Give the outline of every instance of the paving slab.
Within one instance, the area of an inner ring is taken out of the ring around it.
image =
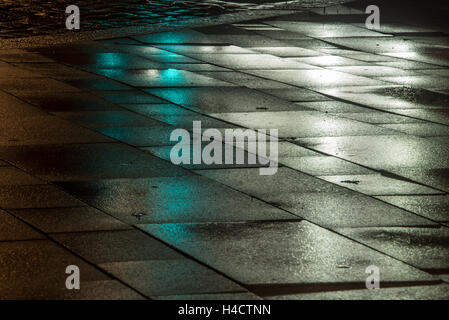
[[[119,219],[131,224],[142,223],[195,222],[230,221],[279,220],[297,219],[297,217],[210,180],[199,176],[192,177],[139,179],[125,180],[109,180],[85,182],[77,182],[61,183],[60,185],[73,194]]]
[[[292,291],[296,290],[307,284],[331,283],[343,286],[349,284],[364,287],[366,278],[365,271],[367,266],[374,264],[382,268],[385,282],[406,281],[429,281],[433,278],[425,273],[336,234],[306,222],[286,222],[282,223],[242,223],[220,224],[203,224],[141,225],[143,230],[177,247],[205,263],[248,286],[269,292],[272,285],[283,286]],[[241,268],[234,268],[237,263]]]
[[[385,202],[389,203],[393,205],[429,218],[438,221],[444,222],[449,220],[449,196],[445,195],[418,195],[414,196],[382,196],[376,197]]]
[[[46,180],[56,181],[77,180],[90,180],[102,178],[134,178],[148,176],[174,176],[189,175],[189,172],[129,146],[118,143],[106,143],[102,144],[77,144],[55,145],[39,145],[19,147],[8,147],[0,148],[0,154],[6,159],[14,163],[19,167],[36,176]]]
[[[13,215],[23,220],[46,233],[55,233],[72,232],[91,231],[114,230],[119,230],[130,229],[131,227],[108,215],[92,207],[69,207],[67,208],[53,208],[31,209],[26,209],[10,210]]]
[[[11,215],[5,211],[1,210],[0,213],[0,241],[13,241],[22,240],[41,239],[45,239],[44,235],[38,232],[26,224],[15,217]]]
[[[393,227],[389,228],[363,228],[351,229],[353,228],[338,229],[339,232],[349,237],[398,259],[416,267],[422,269],[427,270],[433,273],[445,273],[449,266],[449,261],[448,257],[449,253],[448,243],[449,229],[444,227],[422,228],[400,228]]]
[[[83,232],[52,234],[52,238],[56,239],[60,243],[69,249],[91,262],[97,264],[112,262],[156,260],[183,259],[183,256],[167,246],[144,233],[138,230],[115,230],[111,231]]]
[[[278,300],[430,300],[449,300],[449,285],[433,285],[431,286],[416,286],[392,288],[382,288],[378,290],[357,290],[337,291],[301,294],[278,296],[270,296],[269,299]]]
[[[101,267],[146,295],[151,297],[164,295],[183,294],[197,294],[216,293],[246,291],[241,286],[219,274],[191,260],[184,259],[182,260],[164,260],[142,261],[136,261],[109,263],[101,264]]]

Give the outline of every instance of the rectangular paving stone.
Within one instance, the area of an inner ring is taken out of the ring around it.
[[[439,284],[428,286],[424,285],[393,288],[382,288],[378,290],[349,290],[324,292],[297,294],[293,295],[271,296],[267,299],[280,300],[449,300],[449,285],[445,284]]]
[[[281,111],[282,110],[292,110],[295,106],[286,101],[258,91],[240,87],[233,87],[219,88],[210,87],[206,88],[179,88],[147,89],[145,91],[179,105],[191,108],[195,108],[201,111],[210,112],[247,112],[265,110]]]
[[[96,72],[111,79],[118,80],[131,86],[138,87],[152,88],[153,87],[196,87],[215,86],[219,87],[234,86],[233,84],[197,74],[186,70],[170,69],[159,70],[155,69],[137,69],[133,70],[115,69],[98,69]]]
[[[317,192],[293,193],[273,195],[270,200],[281,208],[298,216],[321,226],[333,229],[339,227],[352,227],[356,228],[360,227],[395,226],[436,226],[434,222],[397,208],[356,192],[342,189],[331,192]]]
[[[403,116],[392,113],[385,112],[379,111],[373,112],[366,112],[344,113],[337,113],[333,115],[363,122],[374,124],[408,124],[423,123],[423,120],[415,119],[417,118]],[[394,130],[394,125],[393,127],[386,126]]]
[[[346,73],[330,70],[321,69],[319,70],[252,70],[247,72],[249,73],[258,76],[278,81],[292,85],[308,88],[326,88],[350,86],[356,84],[363,86],[370,86],[383,85],[384,82],[363,77],[352,75]]]
[[[65,119],[70,122],[75,123],[81,126],[91,128],[126,127],[133,126],[131,127],[146,126],[150,127],[152,126],[156,126],[160,127],[165,125],[164,124],[156,120],[125,110],[120,111],[96,111],[74,112],[59,112],[54,114]]]
[[[329,69],[336,71],[348,73],[355,75],[369,77],[390,77],[407,76],[416,75],[416,72],[409,71],[398,68],[382,66],[370,65],[363,65],[359,66],[337,66],[329,67]]]
[[[53,208],[31,209],[26,209],[10,210],[13,214],[46,233],[74,232],[87,231],[112,230],[117,230],[130,229],[131,227],[108,215],[92,207],[70,207],[68,208]]]
[[[449,136],[449,126],[442,125],[433,123],[408,123],[404,124],[385,124],[381,126],[396,130],[412,135],[423,137],[447,136]]]
[[[449,195],[415,195],[413,196],[381,196],[377,197],[378,199],[409,211],[437,221],[444,222],[449,221]]]
[[[338,231],[347,236],[369,246],[416,267],[434,273],[445,273],[449,267],[449,244],[448,240],[449,236],[449,229],[444,227],[436,227],[434,228],[374,228],[338,229]]]
[[[377,135],[400,134],[396,131],[391,131],[387,129],[352,120],[327,115],[321,112],[315,111],[285,111],[281,112],[266,112],[234,113],[213,113],[211,116],[234,124],[253,129],[265,128],[278,130],[278,136],[282,138],[302,138],[311,137],[342,136],[351,136],[366,135],[370,134]]]
[[[315,69],[317,68],[309,64],[280,58],[272,55],[255,53],[249,54],[209,54],[203,53],[199,54],[195,53],[188,53],[189,57],[212,64],[236,70],[265,70],[270,69],[277,70],[284,69],[282,70],[295,69]]]
[[[241,293],[220,293],[200,294],[182,295],[162,296],[158,296],[154,298],[157,300],[223,300],[227,301],[232,300],[262,300],[261,298],[249,292],[245,292]]]
[[[437,189],[442,190],[449,192],[449,168],[446,166],[436,168],[424,168],[426,167],[418,168],[395,168],[392,170],[394,173],[413,180],[430,186]],[[444,147],[442,150],[445,151]]]
[[[31,185],[46,184],[46,182],[38,179],[16,168],[12,167],[8,167],[0,167],[0,185]]]
[[[118,104],[127,103],[125,104],[132,103],[167,103],[162,100],[156,97],[146,93],[142,91],[135,90],[133,91],[123,91],[118,92],[110,91],[96,91],[95,94],[110,102]]]
[[[291,290],[298,289],[307,284],[330,283],[343,285],[351,283],[364,288],[366,279],[365,268],[374,264],[383,270],[383,281],[387,283],[402,282],[432,281],[432,276],[336,234],[306,222],[282,222],[268,223],[210,224],[185,224],[145,225],[139,226],[145,231],[173,245],[206,264],[251,288],[270,290],[270,285],[287,286]]]
[[[251,50],[232,45],[223,45],[225,46],[217,45],[197,45],[199,44],[193,45],[172,45],[168,44],[166,45],[155,45],[155,47],[172,52],[181,54],[194,53],[207,53],[209,54],[214,53],[218,54],[233,53],[252,53]]]
[[[330,100],[325,96],[308,89],[300,88],[296,88],[294,89],[261,89],[260,91],[285,100],[294,102],[298,101],[317,101]]]
[[[402,115],[411,117],[415,117],[419,119],[426,120],[446,125],[449,125],[449,110],[446,108],[435,108],[431,109],[396,109],[395,112]]]
[[[112,231],[81,232],[73,233],[65,233],[52,234],[52,238],[56,239],[60,243],[69,249],[91,262],[97,264],[112,262],[155,260],[183,259],[183,256],[167,246],[144,233],[139,230],[116,230]]]
[[[51,185],[28,185],[24,186],[16,185],[10,185],[6,186],[0,186],[0,207],[8,209],[33,208],[63,207],[76,206],[82,206],[84,203],[66,193]]]
[[[78,144],[56,145],[40,145],[21,147],[9,147],[0,148],[0,153],[4,159],[7,159],[28,172],[45,180],[57,181],[78,180],[91,180],[105,178],[132,178],[154,176],[172,176],[189,175],[189,172],[129,146],[118,143],[106,143],[104,144]]]
[[[26,117],[22,119],[18,118],[5,122],[0,123],[0,129],[2,132],[0,139],[0,146],[18,146],[42,144],[73,143],[90,143],[111,142],[111,139],[93,131],[73,124],[65,120],[54,116],[49,115],[45,116]]]
[[[144,223],[193,222],[234,221],[279,220],[297,219],[296,217],[274,207],[212,181],[199,176],[192,177],[137,179],[106,180],[98,181],[61,183],[60,185],[78,197],[112,215],[120,220],[131,224]]]
[[[101,264],[100,266],[126,283],[148,296],[196,294],[232,292],[245,291],[241,286],[210,269],[207,268],[191,260],[184,259],[182,260],[165,260],[141,261],[110,263]]]
[[[72,93],[68,94],[67,93],[51,92],[50,93],[40,92],[26,95],[21,95],[21,98],[34,105],[35,105],[44,110],[50,112],[65,111],[63,112],[76,111],[99,110],[117,110],[121,107],[97,97],[89,93],[83,92]]]
[[[359,164],[372,168],[385,170],[392,169],[397,170],[403,167],[405,172],[410,171],[414,167],[423,169],[428,168],[445,168],[449,167],[449,150],[442,148],[441,144],[427,139],[406,135],[402,135],[386,136],[380,135],[378,136],[368,136],[338,137],[299,139],[303,146]]]
[[[43,235],[32,228],[12,215],[6,212],[7,211],[0,210],[0,241],[13,241],[22,240],[41,239],[45,239],[44,235]]]
[[[432,76],[420,75],[407,75],[409,76],[385,77],[377,77],[375,78],[386,82],[395,83],[401,85],[409,86],[418,88],[431,89],[443,90],[449,88],[449,85],[447,79],[443,77]]]
[[[0,89],[13,94],[27,93],[40,92],[51,92],[55,91],[62,92],[79,92],[80,90],[73,86],[64,83],[60,81],[48,78],[29,78],[25,79],[11,78],[6,79],[0,79]]]
[[[122,127],[118,127],[100,128],[96,130],[107,136],[113,138],[131,145],[140,147],[151,146],[158,146],[173,145],[177,144],[177,141],[171,141],[170,138],[171,134],[176,128],[162,123],[162,125],[152,126]]]
[[[280,57],[306,57],[319,56],[323,55],[321,52],[304,48],[299,47],[295,47],[289,46],[291,47],[256,47],[250,48],[251,50],[262,53],[274,55]]]
[[[368,169],[346,161],[339,159],[335,157],[317,156],[311,157],[288,157],[280,159],[280,163],[289,167],[315,176],[334,175],[357,174],[369,174],[374,172]]]
[[[82,275],[81,282],[81,288],[85,282],[109,280],[110,278],[103,273],[61,247],[50,241],[46,240],[34,240],[32,241],[16,241],[0,242],[0,254],[2,258],[0,262],[0,288],[3,299],[41,299],[49,297],[42,293],[57,292],[62,293],[68,291],[65,284],[67,277],[65,271],[67,266],[71,265],[75,265],[79,267]]]
[[[294,61],[310,64],[316,66],[323,67],[327,67],[330,69],[332,69],[328,67],[341,66],[364,66],[366,63],[353,59],[339,56],[335,55],[322,55],[322,56],[294,58]],[[340,69],[335,71],[341,71]],[[360,76],[366,76],[365,74]]]
[[[297,105],[306,107],[320,111],[326,113],[337,113],[337,115],[338,116],[342,116],[338,114],[339,113],[345,113],[349,112],[354,113],[365,113],[370,112],[373,110],[368,108],[345,102],[339,101],[314,101],[312,102],[304,102],[296,103]]]
[[[325,180],[364,194],[371,195],[397,195],[430,194],[440,194],[443,192],[419,184],[386,176],[378,174],[363,174],[359,175],[346,175],[324,176],[319,177]]]
[[[76,79],[72,80],[65,80],[64,82],[83,90],[104,90],[113,91],[113,90],[120,91],[128,90],[133,89],[118,82],[107,79]]]

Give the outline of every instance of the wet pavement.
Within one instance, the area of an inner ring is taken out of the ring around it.
[[[363,25],[365,15],[355,7],[338,6],[215,27],[191,29],[25,50],[0,50],[0,291],[4,299],[448,299],[449,249],[449,68],[449,35],[438,28],[421,28],[387,20],[380,31],[367,30]],[[259,165],[174,165],[169,161],[170,133],[177,128],[191,129],[194,120],[201,121],[204,128],[216,128],[221,132],[228,128],[279,129],[279,169],[274,176],[259,175]],[[77,264],[81,273],[81,290],[72,291],[65,288],[65,267]],[[365,289],[366,267],[374,265],[380,269],[380,290]]]

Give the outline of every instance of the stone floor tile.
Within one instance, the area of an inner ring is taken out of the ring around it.
[[[449,126],[442,125],[433,123],[405,123],[401,124],[384,124],[381,126],[388,128],[406,133],[407,134],[423,137],[445,136],[449,136]]]
[[[149,176],[172,176],[189,175],[189,172],[129,146],[118,143],[105,143],[103,144],[78,144],[56,145],[41,145],[21,147],[6,147],[0,148],[0,153],[4,159],[7,159],[28,172],[43,179],[54,181],[77,180],[88,180],[110,178],[133,178]]]
[[[449,150],[442,148],[440,143],[431,141],[431,140],[408,135],[379,136],[330,137],[324,138],[299,139],[301,145],[305,147],[331,155],[359,164],[372,168],[386,170],[390,169],[407,168],[405,171],[409,170],[414,167],[423,169],[428,168],[444,168],[449,167]]]
[[[74,232],[89,231],[112,230],[117,230],[130,229],[131,227],[108,215],[92,207],[69,207],[67,208],[53,208],[31,209],[26,209],[10,210],[14,215],[46,233]]]
[[[248,71],[248,73],[273,80],[282,82],[287,84],[299,86],[307,88],[326,88],[350,86],[356,83],[361,86],[368,86],[383,85],[384,82],[363,77],[352,75],[346,73],[330,70],[321,69],[319,70],[254,70]]]
[[[0,254],[2,257],[0,264],[1,275],[0,288],[3,299],[43,299],[43,293],[54,292],[68,292],[65,284],[67,276],[65,272],[67,266],[72,265],[78,266],[82,275],[81,286],[85,283],[91,281],[102,281],[111,279],[98,270],[54,243],[47,240],[35,240],[31,241],[20,241],[0,242]]]
[[[123,104],[123,103],[127,104],[132,103],[167,103],[162,100],[156,97],[146,93],[142,91],[135,90],[133,91],[119,91],[121,92],[113,91],[96,91],[95,94],[110,102],[118,104]]]
[[[449,110],[446,108],[434,108],[432,109],[399,109],[393,110],[397,113],[405,116],[414,117],[420,119],[442,124],[449,125]]]
[[[121,111],[97,111],[75,112],[59,112],[54,114],[65,119],[70,122],[75,123],[81,126],[91,128],[107,128],[111,127],[115,128],[124,127],[132,127],[145,126],[149,127],[154,126],[164,126],[164,124],[160,122],[138,114],[125,110]]]
[[[16,168],[12,167],[8,167],[0,167],[0,185],[33,185],[46,184],[46,182],[38,179]]]
[[[423,75],[415,76],[407,75],[409,76],[385,77],[377,77],[377,79],[387,82],[394,83],[406,86],[429,89],[436,89],[438,90],[449,89],[449,85],[447,79],[443,77],[429,76]]]
[[[391,170],[396,174],[432,187],[437,189],[442,190],[449,192],[449,168],[445,167],[441,168],[424,168],[396,168]]]
[[[441,285],[424,286],[426,285],[417,286],[390,288],[382,288],[379,290],[355,290],[335,291],[311,293],[297,294],[293,295],[273,296],[268,297],[268,299],[279,300],[430,300],[449,300],[449,285],[440,284]]]
[[[78,232],[74,233],[59,233],[50,235],[57,241],[69,249],[91,262],[97,264],[112,262],[155,260],[183,259],[183,256],[167,246],[144,233],[138,230],[116,230],[112,231]]]
[[[249,292],[245,292],[243,293],[221,293],[201,294],[181,295],[165,296],[161,296],[153,297],[157,300],[215,300],[219,300],[223,301],[234,300],[261,300],[261,298]]]
[[[109,263],[99,265],[124,282],[146,295],[151,297],[165,295],[174,295],[197,294],[216,293],[246,291],[241,286],[210,269],[207,268],[191,260],[184,259],[182,260],[164,260],[142,261],[136,261]]]
[[[416,72],[404,70],[399,68],[371,65],[362,65],[360,66],[337,66],[329,67],[327,68],[336,71],[348,73],[359,76],[372,77],[390,77],[409,76],[416,75]]]
[[[66,193],[51,185],[29,185],[25,186],[13,185],[7,186],[0,186],[0,207],[8,209],[37,208],[61,207],[78,206],[82,206],[84,203]]]
[[[279,220],[297,219],[298,218],[274,207],[212,181],[198,176],[179,178],[161,178],[122,180],[113,180],[61,183],[63,187],[80,198],[112,215],[120,220],[131,224],[144,223],[191,222],[232,221]]]
[[[316,66],[323,67],[346,66],[363,66],[367,63],[352,59],[334,55],[321,55],[323,56],[307,57],[303,57],[293,59],[299,62],[305,63]],[[335,71],[341,71],[340,69]],[[367,76],[362,74],[361,76]],[[342,71],[345,72],[347,71]]]
[[[378,199],[409,211],[437,221],[444,222],[449,221],[449,196],[445,195],[418,195],[414,196],[381,196],[377,197]]]
[[[312,102],[306,102],[296,103],[298,105],[310,108],[322,112],[327,113],[345,113],[349,112],[354,113],[364,113],[371,112],[372,109],[367,108],[353,104],[340,101],[316,101]],[[342,116],[339,114],[337,114],[337,116]]]
[[[83,90],[93,90],[116,91],[120,91],[129,90],[133,88],[127,86],[111,80],[107,79],[92,79],[94,80],[88,79],[76,79],[74,80],[65,80],[64,82]]]
[[[45,237],[26,224],[15,217],[6,212],[2,210],[0,212],[0,241],[12,241],[23,240],[40,239],[44,239]]]
[[[393,178],[378,174],[362,174],[360,175],[346,175],[324,176],[319,177],[325,180],[331,182],[355,191],[369,195],[403,195],[426,194],[438,194],[442,192],[419,184],[418,184],[403,180]]]
[[[0,79],[0,89],[13,94],[26,94],[38,92],[79,92],[80,90],[75,87],[53,79],[45,78],[29,78],[25,79],[11,78],[6,79]]]
[[[211,112],[247,112],[265,110],[281,111],[282,110],[289,110],[296,107],[287,101],[277,98],[267,94],[246,88],[237,87],[227,88],[177,88],[149,89],[145,91],[176,104],[187,107],[199,109],[200,111]]]
[[[390,228],[360,228],[352,229],[350,228],[338,229],[339,232],[349,237],[400,260],[418,268],[429,271],[433,273],[440,273],[449,270],[449,228],[442,227],[422,228],[402,228],[392,227]]]
[[[261,89],[260,91],[287,101],[298,102],[303,101],[301,102],[310,101],[319,101],[330,100],[325,96],[308,89],[300,88],[296,88],[294,89]]]
[[[296,138],[337,136],[351,136],[366,135],[370,134],[377,135],[401,134],[395,131],[360,122],[338,117],[327,115],[321,112],[315,111],[284,111],[282,112],[222,113],[211,114],[211,116],[237,125],[254,129],[264,128],[269,129],[277,129],[279,138]]]
[[[345,113],[340,113],[334,114],[337,116],[355,120],[358,121],[374,124],[414,124],[423,123],[423,120],[415,119],[417,118],[403,116],[392,113],[377,111],[373,112],[367,112]]]
[[[333,175],[362,174],[369,174],[373,172],[373,171],[350,162],[339,159],[335,157],[317,156],[313,156],[311,157],[285,157],[280,160],[282,164],[299,171],[316,176]]]
[[[170,138],[171,134],[175,128],[166,124],[162,123],[162,125],[155,126],[119,127],[101,128],[96,130],[107,136],[113,138],[131,145],[140,147],[151,146],[158,146],[173,145],[177,143],[177,141],[171,141]]]
[[[304,48],[296,47],[253,47],[255,48],[250,48],[251,50],[262,53],[274,55],[280,57],[306,57],[319,56],[323,55],[323,54],[317,51]]]
[[[177,45],[168,44],[164,45],[155,45],[157,48],[176,53],[180,54],[199,53],[203,53],[212,54],[210,53],[219,54],[224,54],[247,53],[253,53],[252,50],[247,49],[232,45],[197,45],[199,44],[191,45]]]
[[[174,69],[157,70],[155,69],[138,69],[134,70],[112,69],[98,69],[96,73],[103,75],[112,79],[120,81],[131,86],[148,88],[159,87],[210,87],[214,86],[218,87],[235,86],[230,83],[207,77],[189,71]]]
[[[60,111],[64,112],[75,111],[82,111],[119,110],[120,107],[112,103],[96,97],[90,93],[82,92],[74,92],[69,94],[65,93],[53,92],[49,93],[43,92],[40,92],[27,95],[21,95],[21,98],[32,104],[37,106],[42,109],[49,112],[56,112]]]
[[[253,292],[263,291],[268,295],[273,284],[278,288],[286,286],[289,291],[296,290],[307,284],[337,284],[343,287],[348,283],[364,289],[366,277],[365,271],[366,267],[373,264],[382,269],[384,283],[430,281],[432,277],[425,273],[334,233],[307,222],[296,222],[268,223],[206,224],[142,225],[141,228],[152,235],[174,245],[195,258],[247,286]]]

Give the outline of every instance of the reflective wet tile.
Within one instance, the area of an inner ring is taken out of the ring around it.
[[[416,75],[416,72],[408,71],[403,70],[399,68],[395,68],[391,67],[370,65],[365,65],[361,66],[344,66],[330,67],[329,69],[336,71],[348,73],[359,76],[372,77],[388,77],[405,76]]]
[[[75,65],[81,65],[85,69],[89,70],[93,68],[102,69],[123,69],[144,68],[148,69],[153,68],[158,68],[163,66],[163,64],[128,53],[114,52],[102,52],[102,53],[67,55],[63,55],[60,59],[61,61]]]
[[[170,32],[154,33],[142,36],[137,36],[132,38],[144,43],[157,44],[176,44],[211,43],[207,36],[199,32],[191,30],[183,30],[181,31],[174,31]]]
[[[396,135],[394,136],[375,136],[339,137],[300,139],[301,145],[316,150],[356,163],[372,168],[385,170],[391,168],[399,169],[403,167],[405,172],[413,167],[422,168],[440,168],[449,167],[449,150],[442,148],[440,143],[431,141],[432,140],[406,135]]]
[[[158,70],[154,69],[125,70],[121,69],[97,69],[98,73],[110,78],[121,81],[129,85],[139,87],[187,87],[220,86],[218,87],[235,86],[229,83],[197,74],[189,71],[173,69]]]
[[[445,136],[449,136],[449,126],[442,125],[433,123],[408,123],[406,124],[391,124],[381,125],[384,127],[392,129],[406,133],[412,135],[423,137]]]
[[[166,125],[162,126],[161,125],[146,127],[147,126],[130,127],[120,127],[102,128],[97,130],[107,136],[118,140],[134,146],[144,147],[145,146],[152,146],[173,145],[177,143],[177,141],[170,141],[171,134],[176,128]]]
[[[265,79],[238,72],[221,72],[201,72],[200,74],[217,79],[229,82],[235,84],[239,86],[246,87],[254,89],[295,89],[295,87],[284,84],[280,82]]]
[[[381,81],[357,76],[331,70],[254,70],[247,72],[258,76],[290,84],[307,88],[322,88],[337,87],[350,86],[356,83],[361,86],[380,85],[384,84]]]
[[[384,196],[376,197],[381,200],[391,204],[398,207],[434,220],[444,222],[449,221],[449,196],[445,195],[415,195],[413,196]]]
[[[449,300],[449,285],[441,284],[425,286],[425,285],[393,288],[382,288],[378,290],[354,290],[334,291],[314,293],[309,293],[292,295],[276,296],[270,296],[269,299],[278,300]]]
[[[378,77],[377,79],[387,82],[389,82],[407,86],[429,89],[435,89],[439,90],[448,89],[449,85],[447,79],[443,77],[429,76],[414,76],[408,75],[410,76],[386,77]]]
[[[53,208],[12,210],[13,214],[18,217],[46,233],[90,231],[107,230],[118,230],[129,229],[131,227],[108,215],[92,207],[73,207],[71,208]]]
[[[104,99],[113,103],[121,104],[122,103],[164,103],[164,101],[154,96],[145,93],[141,91],[123,91],[119,92],[109,91],[101,92],[103,91],[96,91],[95,94],[100,96]]]
[[[415,117],[420,119],[427,120],[433,122],[449,125],[449,110],[446,108],[436,108],[432,109],[399,109],[395,110],[396,113],[411,117]]]
[[[232,45],[219,46],[219,45],[215,46],[205,45],[156,45],[155,47],[172,52],[182,54],[197,53],[201,53],[212,54],[210,53],[218,54],[241,53],[252,53],[252,51],[247,49]]]
[[[423,121],[412,117],[408,117],[399,115],[392,113],[377,111],[373,112],[368,112],[346,113],[340,113],[334,114],[337,116],[355,120],[368,123],[375,124],[399,124],[422,123]],[[393,127],[387,126],[388,128],[397,130]],[[370,109],[363,108],[363,110],[368,110]]]
[[[225,113],[217,114],[210,114],[212,116],[231,123],[254,129],[264,128],[269,129],[278,129],[278,137],[285,138],[340,136],[364,135],[368,134],[381,135],[395,134],[396,132],[392,130],[375,126],[352,120],[327,115],[317,111],[285,111],[283,112]]]
[[[379,266],[383,271],[383,282],[429,280],[431,276],[329,231],[306,222],[284,222],[266,223],[208,224],[188,224],[143,225],[139,226],[145,231],[179,248],[183,251],[240,282],[256,288],[262,286],[268,291],[271,285],[295,285],[299,287],[304,284],[331,283],[337,284],[354,283],[361,288],[365,286],[366,275],[365,271],[366,267],[373,264]]]
[[[116,280],[105,280],[101,281],[84,281],[79,290],[68,290],[66,289],[54,292],[47,292],[40,297],[40,299],[60,300],[144,300],[144,297],[135,291]]]
[[[189,175],[187,171],[166,162],[129,146],[117,143],[108,143],[104,144],[78,144],[34,146],[22,147],[9,147],[0,148],[0,153],[2,157],[9,160],[21,168],[35,175],[44,179],[53,181],[76,180],[86,180],[104,178],[130,178],[154,176],[170,176]]]
[[[29,226],[12,215],[4,211],[0,211],[0,241],[15,241],[20,240],[41,239],[46,238],[41,234]]]
[[[274,26],[299,33],[306,36],[317,38],[335,38],[342,37],[345,39],[352,39],[355,37],[367,37],[365,39],[369,39],[369,37],[379,37],[384,36],[379,33],[347,24],[329,22],[324,24],[320,22],[296,21],[268,21],[267,23]]]
[[[366,108],[353,104],[340,101],[315,101],[317,102],[297,103],[298,105],[306,107],[327,113],[344,113],[348,112],[359,113],[363,113],[370,112],[371,109]],[[341,115],[336,115],[339,116]]]
[[[0,79],[0,89],[15,94],[25,93],[26,94],[37,92],[79,92],[80,90],[75,87],[53,79],[47,78],[37,78],[19,79],[10,78],[6,79]]]
[[[117,277],[124,282],[135,288],[147,296],[174,295],[208,293],[214,293],[246,291],[241,286],[210,269],[191,260],[184,259],[182,260],[169,260],[147,261],[112,263],[101,264],[101,267]]]
[[[66,80],[65,82],[75,87],[85,90],[120,90],[120,91],[133,89],[132,88],[114,81],[108,79],[104,79],[86,80],[82,79],[84,80]]]
[[[291,61],[274,56],[273,55],[252,53],[254,54],[190,54],[188,55],[194,58],[209,63],[236,70],[254,70],[261,69],[259,70],[270,69],[313,69],[317,68],[306,63],[302,63],[294,61]]]
[[[309,57],[296,58],[293,60],[300,62],[322,67],[341,66],[361,66],[366,64],[366,63],[353,59],[338,56],[326,55],[321,55],[323,56]],[[339,69],[335,71],[340,71]],[[361,75],[364,76],[366,75]]]
[[[368,174],[372,172],[372,171],[368,169],[346,161],[333,157],[319,156],[314,157],[295,157],[281,158],[280,162],[284,165],[289,167],[315,176],[332,175],[359,174]]]
[[[321,176],[320,178],[358,192],[370,195],[403,195],[412,194],[410,195],[419,194],[437,194],[442,192],[425,186],[407,181],[385,176],[378,174],[365,174],[363,175],[350,175],[328,176]]]
[[[288,101],[317,101],[330,100],[325,96],[310,90],[302,88],[296,88],[294,89],[265,89],[259,90],[263,92],[282,99]]]
[[[176,104],[188,107],[193,107],[208,112],[236,112],[266,110],[291,110],[294,106],[286,101],[251,89],[238,87],[240,88],[181,88],[149,89],[146,91]]]
[[[91,262],[97,264],[111,262],[155,260],[182,259],[182,256],[172,249],[144,233],[138,230],[117,230],[113,231],[83,232],[62,234],[64,233],[53,234],[52,237],[69,249]]]
[[[323,55],[323,54],[317,51],[312,50],[304,48],[296,47],[253,47],[255,48],[250,48],[251,50],[262,53],[274,55],[280,57],[305,57],[318,56]]]
[[[390,86],[369,87],[357,87],[335,88],[331,88],[320,90],[320,92],[334,96],[338,98],[357,103],[381,110],[402,109],[433,108],[444,107],[449,103],[449,96],[442,94],[422,89],[406,87]]]
[[[449,229],[444,227],[437,227],[435,228],[368,228],[346,229],[338,229],[338,231],[349,237],[361,242],[402,261],[421,269],[438,272],[449,269]]]
[[[341,188],[334,185],[294,170],[287,168],[279,168],[275,175],[267,176],[263,176],[259,175],[259,169],[255,168],[243,168],[239,169],[207,170],[198,170],[197,173],[224,184],[250,195],[258,197],[266,201],[270,201],[274,199],[278,200],[280,198],[289,196],[289,194],[312,192],[328,192],[337,191]]]
[[[85,205],[84,203],[53,186],[49,185],[32,185],[28,186],[0,186],[0,207],[8,209],[31,208],[64,207]]]
[[[431,186],[440,190],[444,190],[449,193],[449,170],[448,166],[446,166],[442,168],[433,168],[433,169],[421,167],[415,168],[396,168],[392,171],[397,174],[421,183]],[[442,150],[438,150],[438,152],[442,153],[448,149],[444,148]]]
[[[166,178],[106,180],[94,182],[76,182],[62,183],[61,186],[93,205],[118,218],[131,224],[142,223],[191,222],[232,221],[275,220],[295,219],[295,217],[278,209],[210,180],[197,176],[180,178]]]
[[[403,226],[432,226],[437,225],[431,221],[384,203],[362,194],[342,189],[331,193],[329,192],[293,193],[286,196],[282,195],[274,196],[272,200],[280,207],[296,215],[309,221],[328,228],[345,227],[352,227]]]

